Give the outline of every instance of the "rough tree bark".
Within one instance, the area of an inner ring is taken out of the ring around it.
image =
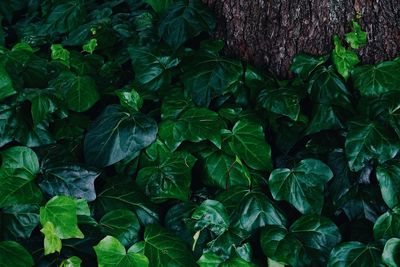
[[[371,63],[383,60],[392,59],[400,54],[400,0],[202,0],[215,12],[217,19],[216,37],[226,40],[226,53],[231,56],[242,58],[257,66],[268,70],[279,77],[287,77],[290,64],[294,55],[301,52],[319,55],[329,53],[332,48],[332,37],[335,33],[342,37],[349,30],[350,22],[357,14],[361,15],[360,23],[362,27],[368,34],[368,46],[359,51],[363,63]]]

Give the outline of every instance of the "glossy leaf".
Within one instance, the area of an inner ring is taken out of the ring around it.
[[[328,266],[331,267],[344,267],[369,266],[373,267],[378,266],[382,266],[381,257],[381,248],[374,244],[368,244],[368,245],[358,242],[353,241],[351,242],[346,242],[342,243],[333,249],[330,255]]]
[[[99,267],[144,267],[149,266],[149,261],[146,256],[139,253],[126,252],[124,246],[115,238],[111,236],[107,236],[99,242],[94,248],[96,253]]]
[[[399,208],[395,208],[394,210],[385,212],[385,213],[380,216],[376,221],[373,228],[374,238],[377,240],[381,239],[385,239],[386,240],[394,237],[399,238],[400,238],[400,212]]]
[[[275,200],[286,200],[299,210],[302,214],[311,213],[319,213],[321,212],[324,200],[324,186],[333,176],[332,172],[326,164],[318,160],[312,159],[303,159],[294,169],[275,169],[271,174],[269,180],[269,185],[272,195]]]
[[[198,230],[202,230],[208,228],[213,232],[218,235],[219,235],[226,231],[230,224],[230,220],[224,206],[220,202],[213,200],[206,200],[198,207],[194,211],[192,215],[192,219],[196,220],[195,228]]]
[[[347,80],[349,78],[351,70],[353,69],[355,65],[357,65],[360,61],[356,53],[350,50],[345,49],[342,45],[338,36],[335,36],[334,39],[335,48],[332,53],[332,58],[337,70],[341,74],[343,78]]]
[[[367,33],[362,30],[360,25],[354,20],[352,20],[352,25],[353,31],[346,34],[345,37],[346,42],[349,43],[352,48],[357,49],[358,49],[365,46],[367,42]]]
[[[324,56],[318,57],[305,54],[299,54],[294,57],[290,70],[304,80],[308,78],[311,73],[319,66],[323,64],[327,61],[328,57],[329,56]]]
[[[390,163],[383,165],[377,167],[376,171],[376,175],[383,198],[386,204],[391,208],[393,208],[400,204],[400,164],[396,162]]]
[[[354,121],[349,124],[349,132],[346,138],[345,149],[349,166],[352,171],[358,171],[362,169],[368,161],[375,160],[380,163],[382,163],[396,156],[396,155],[399,150],[399,145],[398,143],[387,129],[375,122],[361,121],[360,122]]]
[[[0,265],[4,266],[23,267],[29,267],[34,266],[34,262],[31,255],[29,253],[25,248],[16,242],[12,241],[3,241],[1,242],[0,243]]]
[[[137,152],[151,144],[155,140],[157,132],[157,126],[154,120],[142,114],[131,114],[124,110],[121,106],[116,105],[112,105],[107,107],[103,113],[98,117],[89,130],[85,137],[84,146],[85,159],[89,163],[99,167],[107,166],[116,163],[131,154]]]
[[[400,239],[398,238],[392,238],[387,241],[383,250],[382,259],[383,263],[385,264],[389,267],[395,267],[400,265]]]

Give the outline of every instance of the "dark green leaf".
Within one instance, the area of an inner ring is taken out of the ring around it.
[[[282,115],[287,116],[293,120],[297,120],[300,113],[300,99],[297,91],[291,88],[282,87],[277,89],[271,90],[262,90],[258,98],[258,102],[266,109],[271,112]]]
[[[348,242],[342,243],[333,249],[330,255],[328,266],[331,267],[356,267],[361,266],[380,267],[384,265],[381,262],[381,248],[374,244],[368,244],[368,245],[358,242]]]
[[[224,206],[219,202],[215,200],[205,200],[200,206],[196,208],[192,215],[192,217],[196,222],[195,226],[196,230],[202,230],[208,228],[217,235],[221,234],[227,230],[230,224],[230,220]]]
[[[388,211],[380,216],[376,221],[374,225],[373,231],[374,233],[374,238],[377,240],[382,239],[386,239],[386,240],[391,238],[394,237],[400,238],[400,212],[399,208],[396,208],[392,211]]]
[[[149,145],[155,140],[157,132],[157,126],[154,120],[142,114],[131,114],[124,110],[121,106],[115,105],[111,105],[106,108],[102,114],[98,117],[89,130],[85,137],[84,146],[85,158],[87,162],[96,166],[101,167],[107,166],[116,163],[131,154],[141,150]]]
[[[310,55],[303,54],[299,54],[294,57],[290,70],[304,80],[306,80],[313,71],[319,66],[323,64],[327,61],[328,57],[327,55],[325,56],[318,57]]]
[[[34,262],[31,255],[30,255],[26,249],[16,242],[12,241],[3,241],[1,242],[0,243],[0,264],[1,266],[24,267],[29,267],[34,266]]]
[[[385,202],[390,208],[394,208],[396,206],[400,204],[400,164],[397,162],[390,162],[390,163],[383,165],[378,166],[376,170],[376,176],[379,183],[379,186],[381,190],[382,196]]]
[[[286,200],[299,210],[302,214],[309,213],[320,213],[322,209],[324,201],[324,186],[333,176],[332,172],[326,164],[318,160],[312,159],[303,159],[294,169],[275,169],[271,174],[269,180],[269,185],[272,195],[275,200]]]
[[[2,210],[2,220],[6,237],[16,240],[21,238],[26,239],[30,237],[32,232],[37,226],[39,223],[39,205],[23,204],[25,205],[15,205],[7,207]]]
[[[396,238],[391,238],[393,239],[389,239],[385,245],[382,256],[382,260],[384,264],[385,264],[389,267],[395,267],[400,266],[400,239]]]

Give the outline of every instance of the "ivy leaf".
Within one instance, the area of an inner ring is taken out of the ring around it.
[[[53,233],[61,239],[78,238],[83,238],[83,233],[79,230],[77,222],[77,202],[73,199],[69,197],[65,196],[56,196],[47,202],[45,206],[40,208],[40,222],[43,227],[45,227],[47,222],[49,222],[53,225],[54,229]],[[52,226],[47,226],[47,229],[50,230]]]
[[[270,225],[265,228],[261,235],[261,246],[265,255],[274,260],[283,263],[294,266],[302,266],[323,265],[327,260],[329,254],[333,247],[339,243],[341,238],[338,227],[332,221],[327,218],[314,215],[305,215],[296,220],[288,230],[282,226],[274,225]]]
[[[60,44],[52,44],[50,48],[51,50],[51,58],[54,60],[59,60],[68,67],[70,64],[70,52],[66,49]]]
[[[275,169],[271,174],[269,180],[269,185],[272,195],[275,200],[285,200],[290,203],[303,214],[310,213],[320,213],[322,209],[324,201],[324,186],[333,176],[332,172],[326,164],[318,160],[312,159],[303,159],[294,169],[281,168],[283,169]]]
[[[133,153],[137,152],[151,144],[155,140],[157,132],[157,126],[154,120],[140,113],[135,114],[131,114],[126,111],[119,105],[109,105],[104,111],[96,120],[91,127],[85,137],[84,144],[84,152],[86,161],[94,166],[103,167],[113,164],[125,158]]]
[[[155,11],[160,14],[167,10],[174,2],[177,2],[174,0],[144,0],[144,2],[150,5],[153,9]]]
[[[2,100],[17,93],[14,88],[13,86],[13,82],[6,70],[4,66],[4,64],[0,64],[0,100]]]
[[[182,77],[185,89],[185,93],[190,96],[195,104],[199,106],[208,107],[214,97],[223,95],[234,92],[242,80],[244,70],[241,62],[221,58],[214,54],[214,53],[202,51],[187,58],[183,65],[183,77]]]
[[[332,53],[332,59],[338,71],[344,78],[346,80],[349,78],[351,70],[353,69],[355,65],[357,65],[360,61],[356,53],[352,51],[348,50],[345,49],[342,45],[338,36],[334,35],[334,42],[335,48]]]
[[[191,218],[196,221],[195,226],[196,230],[202,230],[208,228],[217,235],[221,234],[227,230],[230,224],[230,220],[226,210],[224,206],[219,202],[215,200],[205,200],[200,206],[195,209],[193,213]]]
[[[396,208],[391,211],[388,211],[381,215],[376,221],[374,225],[373,230],[374,237],[376,240],[383,239],[389,239],[393,237],[400,237],[400,208]]]
[[[99,223],[104,234],[113,236],[113,237],[117,238],[122,245],[126,246],[135,242],[138,241],[140,226],[139,221],[135,213],[131,211],[123,209],[118,209],[109,212],[102,217]]]
[[[82,262],[82,261],[79,257],[73,256],[71,257],[67,259],[66,259],[62,262],[60,267],[80,267]]]
[[[62,242],[56,231],[56,230],[52,222],[49,221],[44,224],[42,229],[40,231],[45,235],[44,242],[44,254],[47,255],[57,252],[60,252],[62,248]]]
[[[36,228],[39,223],[39,205],[24,204],[22,205],[14,205],[7,207],[2,210],[2,219],[3,225],[5,232],[5,237],[11,238],[15,240],[20,239],[28,239],[31,235],[32,231]]]
[[[396,238],[390,238],[386,243],[383,250],[382,259],[383,263],[387,265],[389,267],[395,267],[400,265],[400,239]]]
[[[122,244],[115,238],[111,236],[107,236],[99,242],[98,245],[94,246],[94,249],[96,253],[99,267],[144,267],[149,266],[149,261],[146,256],[139,253],[127,252]]]
[[[353,80],[355,88],[360,91],[361,95],[366,96],[377,96],[383,93],[391,91],[398,91],[400,82],[400,64],[396,62],[392,61],[386,61],[373,65],[366,65],[355,68],[352,73]]]
[[[173,48],[177,48],[189,39],[198,35],[202,32],[209,32],[213,30],[215,26],[214,17],[204,4],[199,1],[191,0],[187,2],[181,0],[177,0],[167,11],[160,22],[159,29],[159,34],[163,40]]]
[[[225,262],[223,260],[222,258],[214,253],[210,252],[207,252],[202,255],[197,262],[197,264],[201,267],[219,267],[221,263]]]
[[[230,146],[235,153],[237,155],[251,168],[258,170],[272,170],[271,149],[268,143],[266,142],[264,132],[262,125],[256,122],[249,120],[243,119],[245,120],[239,120],[234,126],[232,130],[232,135],[230,141]]]
[[[144,237],[145,244],[144,249],[144,253],[149,259],[149,267],[160,267],[169,266],[172,264],[175,266],[189,267],[196,266],[196,265],[191,252],[179,238],[165,229],[158,225],[150,225],[145,228]]]
[[[40,188],[45,192],[51,196],[62,195],[70,196],[76,198],[83,198],[89,201],[95,200],[96,196],[94,185],[94,181],[100,174],[99,170],[92,168],[88,168],[84,166],[78,165],[63,165],[61,166],[56,166],[46,169],[44,174],[39,183]]]
[[[35,97],[31,100],[32,105],[31,108],[31,113],[33,121],[33,123],[35,126],[42,122],[47,118],[49,114],[54,113],[57,109],[57,104],[53,96],[50,94],[46,92],[41,92]]]
[[[329,56],[327,55],[318,57],[310,55],[304,54],[299,54],[294,57],[292,64],[290,68],[291,72],[292,72],[298,75],[301,79],[306,80],[315,69],[319,66],[323,64],[328,60]]]
[[[264,108],[271,112],[289,117],[291,119],[297,121],[300,114],[300,99],[298,93],[295,89],[282,87],[281,88],[270,90],[264,90],[259,93],[258,101],[262,106]]]
[[[400,164],[397,162],[390,162],[390,163],[383,165],[378,166],[376,170],[376,176],[379,183],[379,186],[381,190],[382,196],[385,202],[390,208],[394,208],[396,206],[400,204]]]
[[[2,266],[25,267],[29,267],[34,266],[34,262],[31,255],[29,253],[25,248],[16,242],[12,241],[3,241],[1,242],[0,243],[0,265]]]
[[[192,108],[183,112],[176,121],[166,121],[160,125],[160,131],[159,133],[160,137],[172,151],[176,150],[183,141],[199,142],[207,140],[211,141],[216,146],[220,148],[221,146],[221,135],[220,130],[224,128],[225,124],[217,113],[205,108]]]
[[[26,147],[15,146],[1,152],[1,156],[2,164],[0,170],[0,207],[4,207],[17,204],[30,204],[37,203],[41,200],[42,195],[38,187],[33,182],[39,170],[39,164],[38,159],[34,151]]]
[[[167,158],[158,162],[156,166],[145,167],[140,170],[137,175],[136,182],[141,189],[148,195],[149,195],[154,202],[163,202],[172,198],[184,201],[188,200],[191,181],[191,171],[197,159],[187,152],[174,152]]]
[[[138,86],[142,87],[147,90],[156,91],[161,89],[171,83],[172,75],[172,69],[177,66],[181,61],[177,58],[172,56],[168,53],[164,51],[160,51],[143,47],[130,47],[128,50],[132,63],[133,69],[135,73],[135,80],[138,84]]]
[[[91,39],[87,42],[87,43],[83,45],[83,51],[90,53],[88,54],[93,54],[93,53],[97,46],[98,45],[97,40],[98,39],[93,38]]]
[[[389,131],[375,122],[363,121],[354,121],[349,123],[349,132],[346,138],[345,149],[349,166],[352,171],[358,171],[362,169],[368,161],[375,160],[380,163],[383,163],[395,157],[399,150],[399,145]]]
[[[71,72],[62,72],[53,82],[52,80],[52,85],[56,88],[63,94],[67,104],[68,108],[74,111],[79,112],[83,112],[89,109],[98,101],[100,97],[97,91],[95,81],[92,77],[88,76],[82,76],[76,75]]]
[[[144,225],[158,223],[159,219],[156,206],[150,202],[150,200],[134,186],[130,183],[124,184],[108,185],[97,197],[96,204],[98,213],[103,215],[113,210],[118,209],[126,209],[131,210],[135,212],[141,224]]]
[[[133,89],[129,91],[127,90],[120,90],[115,93],[119,97],[121,105],[122,106],[127,109],[130,109],[134,111],[139,111],[143,105],[143,99],[135,89]]]
[[[360,25],[354,20],[352,20],[352,25],[353,31],[346,34],[345,37],[346,42],[353,48],[356,49],[358,49],[365,46],[367,43],[367,33],[362,30]]]
[[[345,242],[340,244],[332,250],[329,258],[328,267],[344,266],[349,267],[364,266],[369,266],[373,267],[377,266],[382,266],[381,259],[381,253],[382,251],[379,245],[373,244],[368,244],[368,245],[358,242],[353,241],[351,242]]]

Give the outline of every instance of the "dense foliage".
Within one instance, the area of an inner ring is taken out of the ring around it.
[[[366,43],[366,35],[355,20],[351,23],[352,30],[342,39],[335,37],[332,55],[317,57],[298,54],[291,68],[294,79],[280,81],[240,61],[220,57],[223,41],[212,41],[209,36],[215,26],[212,13],[198,0],[47,0],[0,1],[2,27],[0,34],[0,199],[1,217],[0,266],[102,266],[106,267],[155,266],[215,267],[240,266],[400,266],[400,162],[397,155],[400,149],[400,60],[361,66],[356,51]]]

